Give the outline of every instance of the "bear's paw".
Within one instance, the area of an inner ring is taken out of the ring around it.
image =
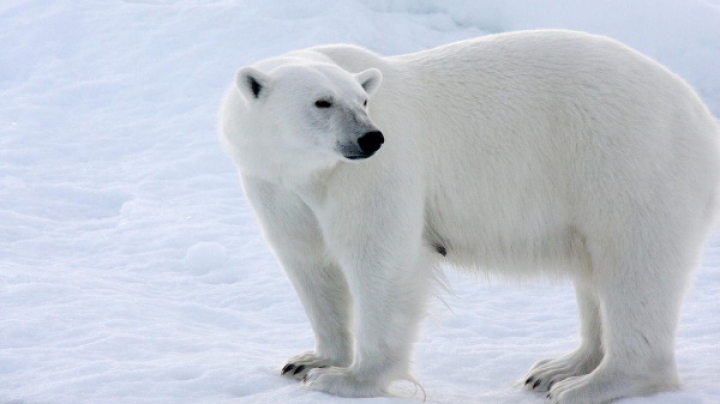
[[[347,368],[333,367],[327,368],[317,368],[310,371],[303,380],[304,385],[308,390],[321,391],[330,394],[345,397],[375,397],[384,395],[382,387],[375,381],[361,380]]]

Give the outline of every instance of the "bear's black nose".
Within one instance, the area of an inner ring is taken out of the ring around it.
[[[368,132],[358,139],[358,144],[363,152],[371,154],[378,150],[384,142],[384,138],[383,134],[379,131],[372,131]]]

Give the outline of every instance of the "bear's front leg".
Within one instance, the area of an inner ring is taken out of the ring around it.
[[[416,262],[403,268],[364,268],[351,282],[355,313],[355,353],[353,363],[348,367],[318,367],[309,371],[304,380],[307,388],[345,397],[375,397],[383,394],[390,383],[400,379],[412,379],[409,372],[409,367],[412,345],[415,340],[419,322],[423,314],[430,281],[433,259],[429,257],[432,253],[428,250],[421,253]]]
[[[302,353],[289,359],[282,369],[282,375],[300,380],[313,368],[336,366],[348,366],[352,360],[351,316],[350,293],[343,273],[336,264],[328,260],[322,234],[314,215],[304,202],[291,192],[276,185],[252,178],[243,178],[245,190],[259,217],[263,232],[273,249],[299,297],[314,331],[316,342],[314,350]]]
[[[310,265],[302,266],[298,264],[292,265],[284,264],[286,272],[300,297],[315,334],[316,345],[314,350],[305,352],[290,358],[282,370],[282,375],[300,380],[304,378],[309,371],[316,368],[324,368],[332,366],[348,366],[352,360],[352,340],[350,328],[350,298],[348,289],[342,274],[334,265],[317,262]],[[290,259],[285,259],[281,261],[287,263]]]
[[[310,371],[305,378],[305,386],[310,389],[348,397],[370,397],[382,395],[391,382],[401,379],[412,379],[409,373],[411,350],[429,291],[433,268],[437,261],[438,254],[422,242],[423,224],[421,205],[413,207],[414,202],[389,204],[384,200],[386,210],[364,210],[365,214],[342,217],[331,223],[344,223],[328,230],[328,245],[335,255],[346,277],[353,301],[355,349],[353,361],[349,367],[316,368]],[[359,212],[351,207],[342,212]],[[366,207],[374,205],[373,201],[366,201]]]

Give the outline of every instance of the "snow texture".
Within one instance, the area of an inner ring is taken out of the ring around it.
[[[571,28],[612,36],[657,59],[690,82],[717,116],[720,110],[720,0],[550,0],[539,2],[528,0],[307,0],[302,2],[253,0],[130,0],[88,1],[4,0],[0,5],[0,306],[0,404],[153,403],[420,403],[421,392],[410,398],[343,399],[304,390],[298,383],[278,376],[285,359],[314,345],[311,331],[292,288],[261,239],[230,160],[221,152],[214,125],[222,93],[240,66],[294,49],[331,42],[355,43],[385,54],[405,53],[484,34],[531,28]],[[531,281],[520,285],[450,271],[451,290],[438,293],[415,349],[414,374],[427,392],[427,403],[544,403],[544,397],[512,386],[534,361],[567,352],[578,342],[574,296],[570,285]],[[677,343],[678,366],[686,387],[679,392],[626,400],[622,403],[720,403],[720,231],[707,244],[704,263],[686,300]],[[415,389],[407,382],[393,385],[398,396],[411,397]]]

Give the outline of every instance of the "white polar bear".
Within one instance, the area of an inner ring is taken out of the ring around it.
[[[674,355],[674,341],[682,298],[717,210],[720,167],[719,127],[689,85],[657,63],[608,38],[567,31],[531,31],[488,36],[402,56],[382,57],[352,45],[333,45],[297,51],[240,70],[222,105],[220,128],[224,142],[239,167],[243,187],[259,219],[264,234],[299,294],[316,336],[316,350],[291,358],[282,373],[304,380],[307,388],[344,396],[360,397],[382,395],[393,380],[408,379],[411,350],[437,265],[444,262],[517,276],[537,273],[566,274],[574,281],[579,306],[581,345],[569,355],[536,363],[523,380],[530,389],[547,393],[553,403],[604,403],[618,398],[674,389],[679,385]]]

